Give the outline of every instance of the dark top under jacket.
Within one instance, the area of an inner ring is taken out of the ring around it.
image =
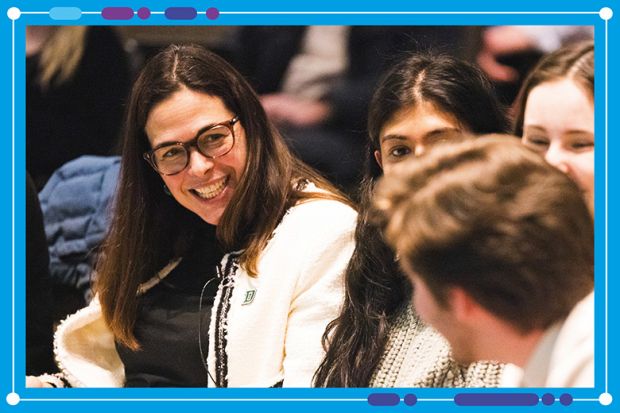
[[[211,310],[218,285],[217,266],[223,255],[215,239],[214,227],[209,226],[204,236],[200,237],[189,253],[173,271],[157,285],[140,297],[138,314],[134,332],[142,348],[135,352],[117,343],[117,349],[125,367],[126,387],[203,387],[208,384],[198,339],[200,330],[202,352],[206,363],[208,348],[208,332]],[[207,282],[202,299],[202,307],[199,312],[201,291]]]

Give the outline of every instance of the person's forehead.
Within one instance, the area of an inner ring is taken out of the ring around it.
[[[226,121],[233,117],[220,98],[203,93],[184,89],[175,93],[154,107],[149,114],[145,127],[145,131],[152,145],[157,145],[169,141],[182,141],[190,139],[200,130],[205,127]]]

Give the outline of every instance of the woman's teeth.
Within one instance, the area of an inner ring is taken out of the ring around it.
[[[223,191],[225,187],[227,182],[227,178],[223,178],[214,184],[207,186],[199,188],[193,188],[193,192],[203,199],[210,199],[215,197]]]

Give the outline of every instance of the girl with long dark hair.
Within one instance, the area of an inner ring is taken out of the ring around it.
[[[491,363],[476,363],[462,368],[450,358],[448,345],[438,333],[422,323],[411,307],[411,286],[399,268],[396,255],[386,244],[379,229],[369,222],[369,209],[376,181],[384,174],[388,177],[394,165],[406,158],[423,154],[426,149],[441,140],[450,139],[461,132],[476,134],[502,132],[507,129],[507,119],[488,81],[479,69],[465,62],[449,57],[417,54],[402,60],[383,77],[371,101],[368,122],[369,138],[365,172],[360,195],[361,202],[355,235],[356,247],[345,274],[346,294],[344,307],[339,317],[330,324],[324,336],[327,354],[315,376],[315,385],[329,387],[417,387],[494,386],[498,384],[501,366]]]

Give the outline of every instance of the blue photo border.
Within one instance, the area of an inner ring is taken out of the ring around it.
[[[618,304],[611,298],[619,286],[612,275],[620,261],[614,256],[616,217],[608,212],[618,203],[613,187],[618,172],[612,161],[619,150],[613,139],[618,124],[614,112],[618,101],[616,79],[608,74],[618,72],[617,56],[609,52],[617,37],[616,17],[605,19],[604,7],[614,11],[615,0],[601,1],[506,1],[500,2],[443,0],[440,5],[417,1],[402,2],[387,0],[381,2],[359,1],[355,5],[325,0],[280,2],[272,0],[258,2],[247,0],[216,0],[212,2],[175,1],[84,1],[70,0],[4,1],[0,14],[0,36],[2,61],[0,78],[2,95],[0,112],[3,144],[0,166],[4,202],[0,203],[1,215],[0,250],[3,273],[0,291],[0,385],[7,400],[0,402],[3,411],[37,411],[45,408],[69,411],[145,408],[152,410],[179,408],[190,411],[209,409],[233,411],[251,409],[271,411],[314,411],[321,409],[360,411],[376,411],[388,408],[369,405],[369,396],[379,394],[395,400],[396,406],[390,408],[451,411],[462,408],[454,403],[454,395],[481,393],[480,389],[107,389],[28,389],[24,387],[25,355],[25,100],[24,92],[25,48],[25,25],[279,25],[302,24],[403,25],[592,25],[595,29],[596,84],[595,89],[595,127],[597,138],[595,157],[596,190],[595,235],[595,310],[596,314],[595,387],[588,389],[485,389],[485,394],[530,393],[540,397],[549,392],[556,401],[551,407],[539,403],[530,409],[613,410],[618,401],[605,405],[609,398],[618,394],[617,366],[617,331],[608,327],[614,323]],[[105,20],[100,12],[107,7],[150,8],[151,16],[144,21],[136,16],[129,20]],[[199,14],[192,20],[170,20],[165,13],[168,8],[195,7]],[[559,403],[560,394],[572,395],[573,403],[565,407]],[[215,7],[220,13],[216,19],[207,18],[206,11]],[[81,10],[76,20],[67,20],[73,17],[71,7]]]

